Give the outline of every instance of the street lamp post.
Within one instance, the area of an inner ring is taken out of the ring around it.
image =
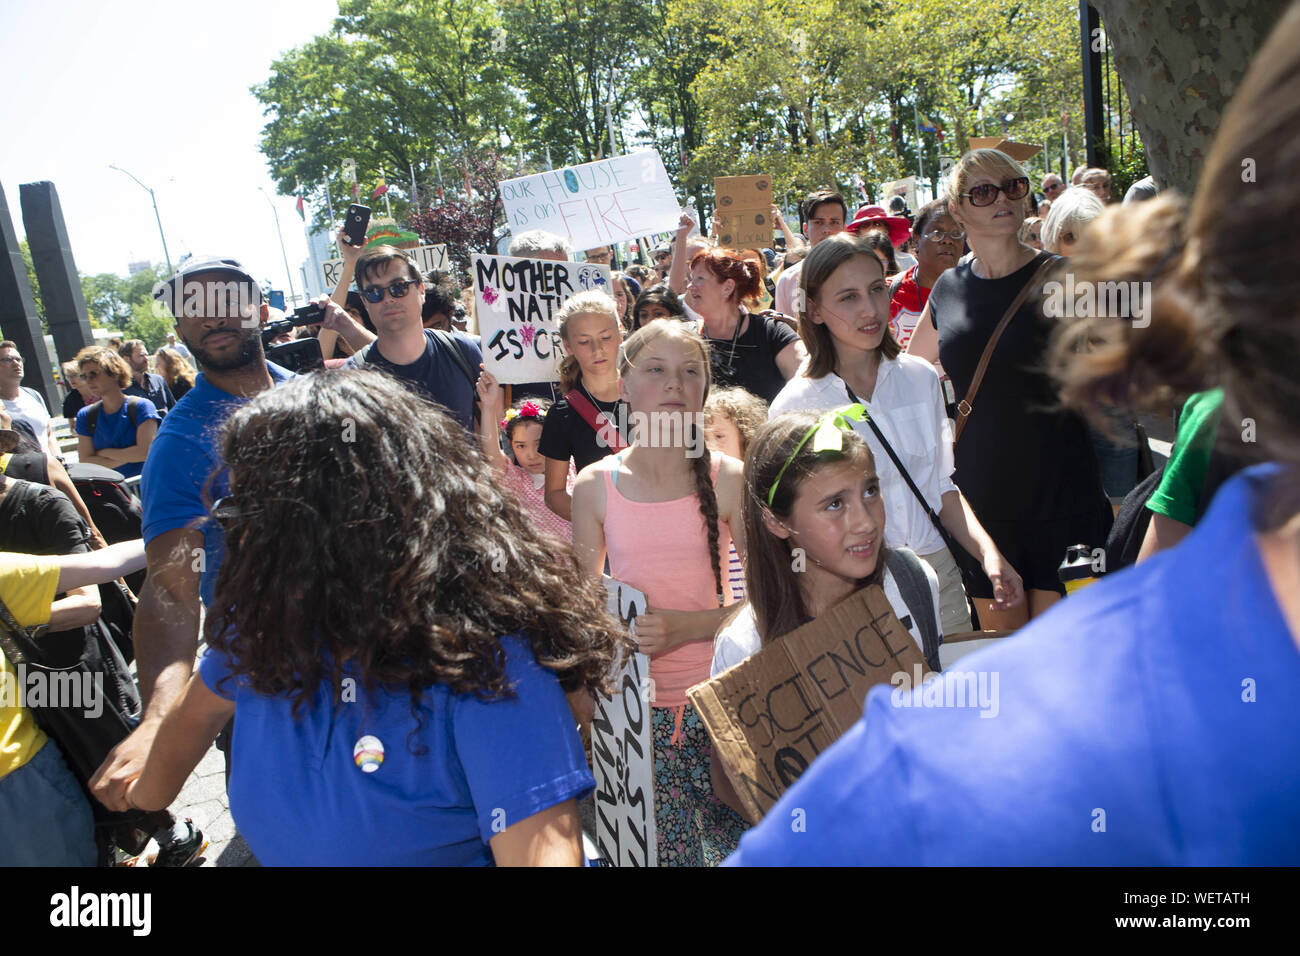
[[[154,190],[144,184],[129,172],[111,163],[109,168],[124,173],[150,194],[161,238],[169,273],[174,271],[172,266],[156,201]]]
[[[258,189],[263,193],[271,207],[275,220],[278,236],[282,251],[282,255],[290,292],[290,304],[296,299],[296,293],[293,284],[291,271],[289,267],[279,220],[278,213],[270,196],[263,187],[259,186]]]

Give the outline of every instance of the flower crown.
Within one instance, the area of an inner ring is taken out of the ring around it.
[[[525,401],[518,410],[513,408],[507,411],[499,426],[503,431],[515,418],[532,419],[540,422],[544,420],[545,414],[541,407],[531,401]]]

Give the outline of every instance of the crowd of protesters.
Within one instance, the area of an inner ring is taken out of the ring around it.
[[[1113,206],[1105,169],[1046,176],[1036,196],[1026,167],[998,149],[972,149],[946,173],[943,197],[910,212],[902,201],[851,207],[833,187],[813,190],[800,205],[800,236],[775,211],[785,250],[721,248],[684,215],[672,240],[613,273],[610,290],[574,294],[554,316],[564,353],[553,381],[504,388],[490,371],[454,278],[425,275],[402,249],[340,243],[345,274],[312,329],[324,368],[295,375],[267,358],[261,330],[272,310],[237,259],[190,261],[157,291],[175,321],[175,338],[154,359],[139,341],[84,349],[64,372],[80,462],[139,477],[147,568],[132,626],[142,713],[94,772],[83,774],[24,706],[0,702],[0,822],[30,836],[0,843],[0,863],[93,863],[93,814],[164,812],[214,740],[226,756],[231,814],[262,864],[588,864],[581,806],[595,787],[585,740],[597,698],[631,650],[649,655],[657,862],[662,865],[821,863],[1295,863],[1300,839],[1300,710],[1283,687],[1300,673],[1300,432],[1293,365],[1300,348],[1289,179],[1242,183],[1239,154],[1282,164],[1300,136],[1300,6],[1284,18],[1237,93],[1191,200],[1138,184]],[[946,638],[979,630],[1008,635],[960,665],[1001,674],[1001,720],[958,708],[898,707],[887,687],[870,692],[863,718],[811,765],[759,825],[752,827],[687,689],[739,664],[867,586],[878,585],[932,672]],[[0,389],[11,426],[0,431],[0,508],[26,529],[49,525],[49,546],[16,542],[0,558],[6,628],[74,630],[100,618],[95,586],[140,569],[139,543],[105,546],[88,512],[68,480],[43,402],[24,389],[16,346],[1,342]],[[1065,276],[1074,285],[1129,282],[1147,298],[1128,315],[1059,313],[1049,290]],[[1136,414],[1181,409],[1175,446],[1163,470],[1144,467]],[[617,265],[611,247],[575,252],[566,238],[535,231],[514,236],[510,255]],[[630,632],[606,610],[605,574],[644,593],[649,607]],[[165,861],[190,862],[202,835],[170,818],[152,818]],[[1068,597],[1063,563],[1080,545],[1108,578]],[[679,423],[672,442],[642,424],[657,417]]]

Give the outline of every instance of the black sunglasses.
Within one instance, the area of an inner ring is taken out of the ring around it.
[[[995,184],[983,184],[973,187],[970,192],[961,195],[968,198],[973,206],[980,207],[992,204],[996,199],[999,192],[1003,192],[1009,200],[1017,200],[1027,195],[1029,188],[1029,180],[1026,176],[1004,181],[1000,186]]]
[[[405,297],[410,286],[419,284],[418,280],[406,279],[395,281],[386,287],[373,287],[362,290],[361,294],[368,303],[377,304],[382,301],[386,291],[393,299]]]

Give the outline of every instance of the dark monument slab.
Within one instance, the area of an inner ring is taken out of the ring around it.
[[[45,314],[60,362],[71,361],[80,349],[94,342],[78,272],[76,268],[57,192],[52,181],[20,184],[20,195],[25,228],[35,270],[40,287]]]
[[[61,408],[62,399],[55,384],[38,314],[21,251],[2,186],[0,186],[0,329],[4,338],[15,341],[24,360],[24,376],[22,384],[41,392],[52,411]]]

